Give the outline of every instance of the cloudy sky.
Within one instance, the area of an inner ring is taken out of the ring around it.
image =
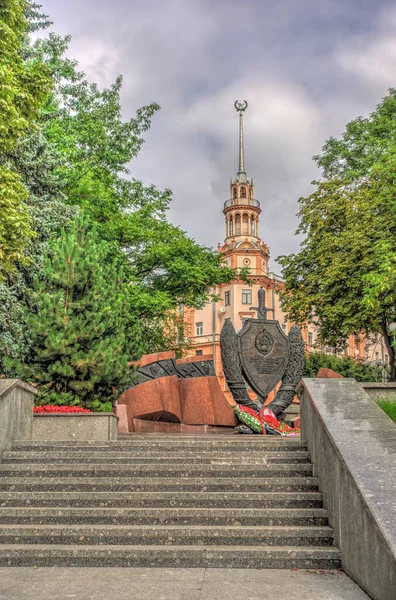
[[[236,99],[246,99],[249,104],[245,119],[245,168],[255,181],[255,195],[262,203],[260,235],[270,246],[273,270],[279,273],[276,256],[298,250],[298,239],[294,236],[298,198],[310,191],[310,181],[318,174],[312,158],[330,135],[339,136],[347,122],[356,116],[369,113],[391,85],[396,85],[396,2],[380,0],[111,0],[43,0],[43,7],[53,20],[56,33],[73,35],[69,54],[78,60],[89,79],[103,86],[109,85],[120,72],[125,76],[122,102],[125,117],[133,116],[137,108],[152,101],[158,102],[162,109],[154,118],[141,154],[131,165],[131,174],[145,182],[173,189],[174,200],[169,217],[199,242],[211,246],[224,239],[225,231],[222,207],[229,194],[229,180],[237,170],[238,138],[238,120],[233,104]]]

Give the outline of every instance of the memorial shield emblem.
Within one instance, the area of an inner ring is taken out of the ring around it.
[[[288,362],[288,339],[280,327],[278,321],[270,320],[249,319],[237,336],[238,338],[239,352],[244,376],[251,387],[258,395],[265,397],[276,385],[282,378]]]

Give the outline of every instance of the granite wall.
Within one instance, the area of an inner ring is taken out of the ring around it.
[[[324,506],[329,510],[329,521],[335,532],[335,545],[341,550],[343,570],[353,579],[375,600],[395,600],[396,596],[396,426],[391,420],[371,399],[354,379],[303,379],[298,389],[301,405],[301,421],[302,437],[307,443],[314,466],[314,474],[319,477],[320,488],[324,497]]]
[[[32,440],[34,394],[36,394],[36,390],[25,383],[16,379],[4,379],[0,381],[0,458],[3,451],[11,448],[12,444],[14,440]]]
[[[117,417],[112,413],[51,414],[51,413],[34,414],[33,421],[32,439],[36,441],[105,441],[117,439]]]
[[[375,400],[380,398],[384,400],[388,399],[394,401],[396,397],[396,382],[364,382],[360,384],[362,387],[371,398]]]

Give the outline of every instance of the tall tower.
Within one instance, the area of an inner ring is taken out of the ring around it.
[[[253,179],[248,176],[245,170],[244,143],[243,130],[243,115],[248,105],[246,101],[235,101],[235,107],[239,115],[239,168],[235,178],[232,178],[230,184],[230,198],[225,202],[223,211],[226,221],[226,241],[233,237],[237,243],[247,239],[252,242],[257,243],[259,236],[258,230],[259,220],[259,216],[261,213],[260,202],[254,198],[254,186]]]
[[[190,309],[184,313],[184,318],[189,327],[189,336],[192,345],[191,353],[198,355],[213,355],[216,372],[225,395],[229,394],[223,374],[220,353],[220,333],[225,319],[230,319],[236,330],[240,330],[246,321],[255,315],[251,308],[255,304],[259,288],[265,289],[266,308],[274,310],[274,318],[279,319],[283,330],[286,326],[276,290],[278,280],[269,270],[269,247],[260,239],[259,226],[259,218],[261,213],[260,202],[254,198],[254,188],[253,179],[247,175],[245,168],[244,141],[244,118],[247,107],[247,101],[237,101],[234,105],[237,112],[239,124],[239,143],[238,170],[230,183],[230,195],[223,208],[226,224],[226,234],[224,242],[217,247],[226,265],[238,271],[244,270],[244,278],[240,279],[238,275],[230,282],[217,285],[213,291],[220,300],[211,302],[199,309]]]
[[[217,247],[223,254],[229,265],[235,268],[248,267],[252,275],[266,275],[268,271],[269,254],[267,245],[261,241],[259,234],[259,219],[261,212],[260,202],[254,198],[254,186],[253,179],[246,174],[245,167],[243,117],[248,105],[246,101],[236,101],[234,105],[239,117],[239,167],[235,177],[230,180],[230,197],[224,204],[223,212],[226,224],[226,234],[224,244]]]

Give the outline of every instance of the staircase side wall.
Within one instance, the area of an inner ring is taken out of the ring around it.
[[[14,440],[32,440],[34,394],[37,392],[32,387],[18,380],[4,379],[0,381],[0,459],[3,452],[11,447]]]
[[[335,532],[335,543],[341,551],[342,568],[353,579],[375,600],[395,600],[396,594],[396,426],[365,392],[354,379],[303,379],[299,389],[301,405],[301,422],[302,438],[307,444],[324,499],[324,506],[329,510],[329,521]]]
[[[56,442],[67,441],[109,441],[117,439],[117,417],[112,413],[99,413],[63,414],[43,413],[34,415],[33,422],[32,441],[52,441]]]

